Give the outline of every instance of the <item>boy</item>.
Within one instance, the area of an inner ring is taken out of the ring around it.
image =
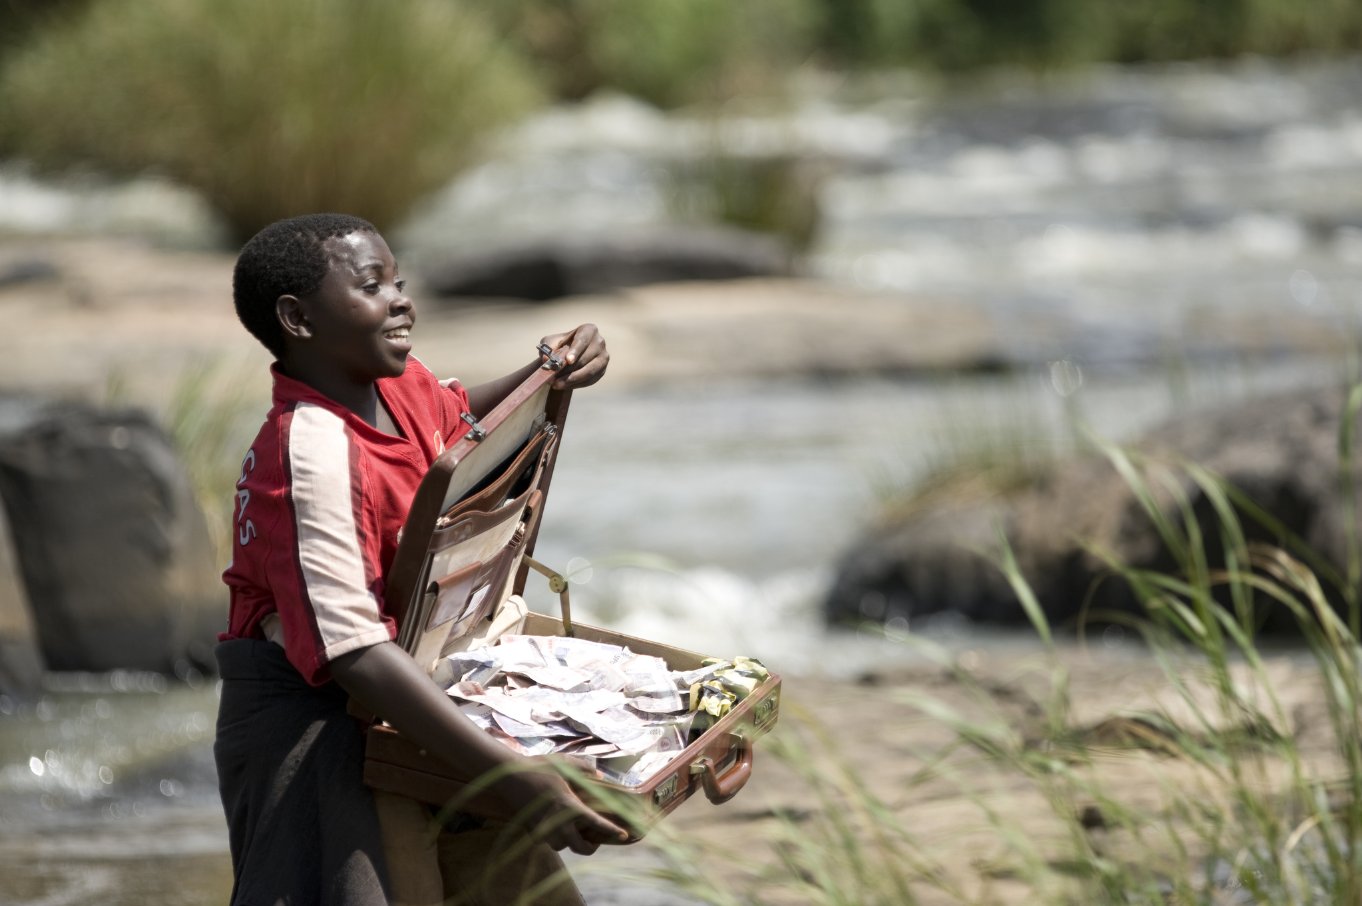
[[[233,904],[385,904],[391,894],[373,797],[362,782],[362,734],[346,708],[351,697],[421,745],[476,776],[523,760],[472,725],[394,640],[396,629],[383,601],[383,579],[415,489],[432,460],[466,429],[460,414],[483,415],[543,362],[539,359],[502,378],[467,390],[454,381],[440,383],[409,352],[414,312],[391,252],[372,224],[346,215],[317,214],[268,225],[243,247],[234,270],[233,299],[242,324],[273,353],[274,405],[244,460],[237,490],[233,560],[223,575],[231,594],[229,624],[216,651],[223,680],[215,751],[234,867]],[[516,870],[523,876],[562,871],[554,849],[586,853],[625,832],[586,807],[553,773],[514,770],[494,787],[515,810],[528,810],[542,843]],[[543,339],[565,361],[556,385],[581,388],[599,380],[609,361],[604,342],[593,325]],[[566,879],[551,902],[582,902]]]

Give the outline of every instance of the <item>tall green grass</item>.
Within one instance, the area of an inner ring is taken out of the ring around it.
[[[1161,572],[1132,568],[1102,551],[1116,579],[1130,584],[1142,605],[1139,614],[1103,615],[1138,632],[1156,673],[1159,694],[1140,707],[1117,707],[1094,722],[1081,706],[1089,690],[1075,684],[1076,651],[1049,628],[1004,541],[997,559],[1039,635],[1041,652],[1024,672],[1006,682],[921,639],[902,638],[935,661],[947,685],[887,692],[888,701],[911,704],[935,732],[911,731],[933,741],[916,752],[916,768],[896,787],[856,769],[856,753],[841,750],[833,727],[815,717],[795,718],[787,694],[785,722],[761,748],[802,785],[801,809],[773,816],[763,839],[738,848],[670,834],[656,844],[668,863],[655,877],[713,904],[871,904],[1043,902],[1049,904],[1305,904],[1362,902],[1362,649],[1357,631],[1359,553],[1340,567],[1324,562],[1239,491],[1195,463],[1154,460],[1113,445],[1102,446],[1116,473],[1127,483],[1176,564]],[[954,837],[915,829],[915,812],[950,797],[973,815],[974,832]],[[1353,426],[1362,407],[1362,387],[1351,392],[1339,435],[1339,486],[1349,507],[1356,454]],[[1285,654],[1255,635],[1264,608],[1282,608],[1295,617],[1300,643]],[[1272,545],[1249,542],[1255,522],[1281,539]],[[1216,517],[1209,525],[1197,516],[1196,499],[1207,500]],[[1282,682],[1300,683],[1309,693],[1288,698]],[[976,858],[963,858],[958,847],[975,847]]]
[[[668,208],[673,217],[682,222],[716,223],[777,237],[791,255],[807,253],[816,239],[822,220],[821,190],[824,176],[818,163],[792,155],[744,155],[728,153],[720,147],[716,147],[696,161],[676,162],[669,166],[665,183]]]
[[[268,398],[258,398],[251,382],[243,380],[241,366],[219,358],[207,358],[188,366],[171,382],[165,400],[157,402],[138,397],[125,375],[114,371],[105,379],[104,402],[111,405],[136,405],[148,408],[169,435],[188,476],[198,505],[203,512],[218,563],[230,562],[232,550],[231,522],[235,500],[233,491],[239,475],[241,461],[268,406]]]
[[[867,66],[897,65],[957,72],[1007,64],[1042,69],[1099,61],[1137,62],[1316,53],[1356,52],[1362,45],[1362,7],[1347,0],[1323,0],[1305,5],[1291,0],[1134,0],[1122,3],[1092,3],[1081,0],[839,0],[824,0],[820,41],[827,54],[844,65]]]
[[[499,0],[484,7],[497,21],[499,31],[533,61],[556,96],[576,100],[601,90],[617,90],[665,108],[720,103],[737,98],[778,91],[784,75],[811,56],[820,19],[817,3],[812,0]]]
[[[352,0],[234,0],[100,0],[76,15],[56,19],[6,55],[0,78],[0,151],[46,169],[85,168],[117,176],[156,172],[197,190],[220,212],[235,238],[244,239],[272,220],[310,211],[340,210],[367,217],[382,229],[393,225],[418,201],[443,185],[479,153],[479,140],[530,107],[540,95],[533,77],[471,4],[432,0],[386,4]]]
[[[1050,410],[1035,396],[1032,382],[1043,378],[1023,375],[1011,376],[982,391],[974,390],[978,379],[943,379],[935,387],[945,401],[934,407],[927,428],[910,448],[905,444],[868,476],[868,483],[881,510],[873,516],[877,524],[894,524],[914,513],[954,503],[996,497],[1028,487],[1064,456],[1089,448],[1078,403],[1078,387],[1066,388],[1058,413]]]

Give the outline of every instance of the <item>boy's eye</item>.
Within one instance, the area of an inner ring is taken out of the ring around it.
[[[372,294],[376,293],[379,289],[379,284],[375,281],[371,281],[366,283],[362,286],[362,290],[367,293]]]
[[[400,292],[404,292],[407,284],[407,281],[404,279],[400,279],[395,282],[396,289]]]

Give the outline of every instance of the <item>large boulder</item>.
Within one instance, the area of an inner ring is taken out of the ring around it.
[[[21,577],[17,556],[13,548],[12,535],[4,511],[0,507],[0,695],[24,696],[37,690],[41,682],[44,666],[39,639]]]
[[[720,228],[698,229],[643,229],[625,234],[563,237],[521,241],[450,254],[421,268],[424,280],[432,293],[443,296],[512,298],[541,301],[576,295],[606,293],[628,287],[667,282],[790,275],[790,256],[778,240],[756,233]]]
[[[180,673],[212,666],[211,650],[226,611],[211,540],[184,469],[166,435],[141,412],[105,412],[77,405],[41,409],[0,431],[0,488],[42,653],[49,669],[98,671],[124,668]]]
[[[1115,576],[1099,551],[1130,567],[1168,572],[1176,569],[1176,560],[1131,488],[1107,458],[1096,455],[1058,463],[1019,490],[986,494],[933,494],[870,528],[842,559],[825,610],[831,621],[908,619],[949,611],[987,622],[1018,623],[1027,617],[998,565],[999,539],[1005,537],[1049,621],[1054,624],[1073,624],[1083,615],[1131,611],[1138,605],[1129,587]],[[1313,389],[1248,402],[1234,408],[1185,415],[1158,428],[1127,447],[1166,466],[1152,484],[1160,511],[1179,522],[1184,504],[1196,520],[1211,565],[1221,562],[1220,521],[1212,501],[1181,465],[1192,461],[1235,486],[1342,575],[1349,558],[1348,511],[1362,505],[1356,490],[1350,503],[1340,491],[1339,429],[1346,402],[1339,390]],[[1281,542],[1278,531],[1241,512],[1240,521],[1250,541]],[[1266,629],[1290,627],[1295,622],[1281,609],[1264,613]],[[1360,479],[1356,450],[1347,470]]]

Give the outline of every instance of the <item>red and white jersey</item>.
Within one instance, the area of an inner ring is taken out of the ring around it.
[[[228,628],[218,639],[265,638],[262,621],[277,612],[287,658],[308,682],[317,686],[329,680],[328,662],[344,653],[395,638],[396,626],[384,605],[383,578],[396,550],[398,534],[420,481],[439,452],[468,429],[459,416],[468,411],[468,395],[457,382],[439,382],[417,359],[410,357],[402,376],[378,380],[377,388],[402,436],[394,437],[376,429],[345,408],[274,367],[273,408],[244,459],[234,507],[233,560],[223,575],[231,597]]]

